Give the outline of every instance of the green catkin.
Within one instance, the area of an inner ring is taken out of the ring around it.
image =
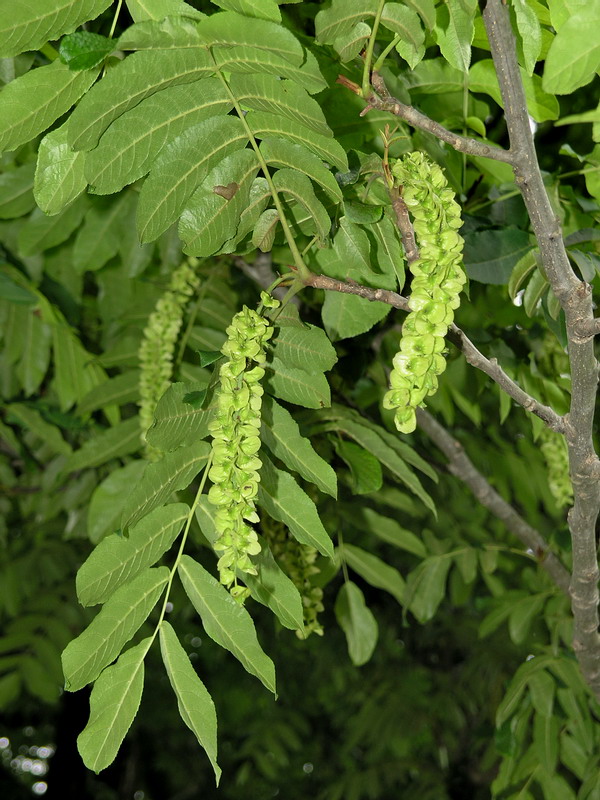
[[[297,631],[298,638],[304,638],[312,633],[323,635],[323,628],[318,619],[318,614],[325,609],[322,602],[323,594],[322,589],[311,584],[311,577],[321,572],[315,563],[318,557],[318,551],[314,548],[296,541],[289,533],[283,524],[271,520],[267,526],[263,520],[262,529],[276,560],[297,588],[302,598],[304,623],[304,632]]]
[[[200,278],[195,271],[197,259],[189,259],[176,268],[171,277],[168,288],[159,300],[150,316],[142,337],[138,355],[140,364],[140,380],[139,384],[140,396],[140,423],[143,441],[153,419],[153,415],[159,399],[169,387],[173,370],[173,356],[177,339],[180,331],[186,306],[199,285]],[[146,443],[146,455],[151,460],[157,460],[160,456],[160,452]]]
[[[217,507],[215,525],[218,536],[213,548],[220,554],[218,565],[220,580],[241,603],[250,593],[246,586],[237,585],[237,572],[256,575],[257,571],[250,558],[261,550],[255,530],[249,525],[259,521],[254,502],[258,489],[261,461],[259,455],[262,395],[264,391],[260,383],[265,371],[266,356],[264,346],[274,331],[269,321],[255,311],[245,307],[233,319],[226,332],[228,337],[221,351],[228,359],[220,368],[215,414],[208,427],[212,437],[212,464],[208,475],[213,484],[208,493],[208,500]],[[260,301],[264,307],[275,308],[280,303],[263,291]]]
[[[548,482],[550,490],[559,507],[572,505],[573,497],[573,490],[569,474],[569,462],[567,445],[564,436],[544,427],[539,436],[540,448],[545,459],[548,471]]]
[[[399,351],[393,359],[393,369],[390,375],[390,389],[383,397],[384,408],[395,410],[394,422],[399,432],[410,433],[416,429],[416,408],[422,404],[425,397],[434,394],[438,387],[438,376],[444,371],[446,364],[444,356],[445,337],[454,317],[454,311],[460,304],[459,295],[467,279],[461,265],[463,240],[457,231],[462,225],[460,209],[439,165],[430,161],[422,152],[413,152],[398,160],[392,169],[395,180],[403,187],[402,196],[411,214],[420,257],[409,265],[413,276],[408,304],[411,310],[403,325]]]

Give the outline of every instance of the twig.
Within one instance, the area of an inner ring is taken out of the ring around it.
[[[580,320],[576,325],[576,337],[582,342],[597,335],[600,335],[600,318],[592,318],[594,319]]]
[[[393,210],[396,218],[396,222],[401,235],[407,262],[411,263],[419,258],[419,252],[417,246],[413,227],[410,220],[408,208],[401,195],[399,188],[393,187],[389,192]]]
[[[598,605],[598,581],[600,577],[597,560],[595,527],[600,507],[600,483],[597,478],[598,462],[592,439],[598,374],[593,339],[580,334],[581,326],[595,327],[590,286],[578,280],[570,265],[562,238],[560,222],[554,214],[542,180],[530,127],[524,91],[516,56],[516,45],[510,22],[508,8],[499,0],[488,0],[483,16],[501,91],[510,141],[516,183],[521,191],[539,247],[544,270],[565,314],[572,383],[571,406],[566,418],[566,439],[569,450],[570,473],[574,492],[574,504],[568,516],[572,540],[573,566],[570,591],[574,621],[574,646],[584,677],[600,700],[600,645]]]
[[[570,577],[567,570],[549,549],[547,543],[538,531],[528,524],[508,502],[503,499],[476,468],[466,454],[461,443],[454,439],[425,409],[417,408],[417,421],[419,426],[436,444],[449,460],[448,468],[451,473],[468,486],[480,503],[504,523],[509,530],[530,550],[535,554],[541,566],[548,574],[559,589],[568,594]]]
[[[513,163],[513,152],[494,145],[490,145],[470,137],[466,137],[452,132],[414,108],[403,103],[390,95],[382,77],[378,73],[372,72],[372,84],[377,94],[371,94],[367,100],[367,105],[361,114],[366,114],[371,109],[387,111],[399,117],[415,127],[426,131],[449,144],[456,150],[470,155],[491,158],[509,164]],[[346,81],[338,81],[351,88]]]

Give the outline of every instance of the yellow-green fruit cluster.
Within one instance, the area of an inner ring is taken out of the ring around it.
[[[173,354],[181,326],[186,305],[198,286],[200,278],[195,272],[196,258],[182,263],[172,274],[168,289],[159,300],[149,319],[143,335],[139,351],[140,373],[140,424],[143,438],[152,423],[154,412],[159,399],[169,386],[173,368]],[[147,455],[153,460],[161,454],[153,448],[147,447]]]
[[[312,585],[311,578],[321,571],[315,564],[318,557],[318,551],[314,548],[296,541],[281,523],[271,521],[266,525],[264,520],[262,524],[264,534],[268,541],[275,558],[297,588],[301,596],[303,605],[304,632],[296,632],[300,638],[315,633],[323,636],[323,628],[318,619],[318,614],[325,609],[322,602],[323,594],[322,589]]]
[[[390,376],[390,389],[383,398],[384,408],[395,410],[395,424],[399,431],[406,433],[414,431],[416,424],[415,410],[428,395],[434,394],[438,387],[438,375],[444,371],[446,364],[444,356],[445,337],[460,301],[459,296],[467,278],[461,265],[463,240],[458,231],[462,224],[459,207],[440,167],[419,151],[406,155],[397,161],[392,170],[395,179],[402,188],[402,197],[411,213],[420,257],[409,265],[413,276],[409,301],[410,312],[403,325],[399,351],[393,359],[393,369]]]
[[[233,319],[227,330],[227,340],[220,351],[229,359],[220,367],[216,412],[208,427],[212,437],[212,465],[209,471],[209,477],[213,484],[208,493],[208,500],[216,507],[215,524],[218,535],[214,548],[221,554],[218,564],[220,580],[242,603],[249,593],[247,587],[237,585],[237,572],[257,575],[256,569],[250,558],[261,550],[256,533],[249,523],[259,522],[254,502],[258,489],[261,461],[259,457],[262,396],[264,391],[260,383],[265,371],[265,344],[274,331],[268,320],[253,310],[245,307]],[[264,307],[277,307],[279,302],[262,292],[261,300]]]
[[[573,490],[569,474],[569,467],[568,450],[564,436],[546,428],[540,433],[540,448],[547,464],[549,488],[559,507],[571,505],[573,500]]]

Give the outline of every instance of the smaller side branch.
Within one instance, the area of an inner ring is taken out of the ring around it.
[[[368,97],[366,106],[360,114],[364,115],[371,109],[387,111],[404,120],[414,127],[428,132],[450,145],[456,150],[471,155],[494,159],[512,165],[514,160],[511,151],[505,149],[498,146],[493,146],[469,137],[462,136],[447,129],[411,106],[406,105],[390,94],[381,75],[373,71],[371,78],[372,85],[376,91]],[[344,85],[348,85],[348,81],[344,81]]]
[[[600,335],[600,318],[594,317],[595,318],[581,320],[574,324],[574,333],[577,337],[580,343],[592,338],[597,335]]]
[[[541,567],[546,571],[553,581],[565,594],[569,594],[570,575],[556,556],[549,549],[547,543],[539,532],[527,523],[509,503],[503,499],[476,468],[466,454],[462,445],[453,437],[425,410],[417,408],[417,421],[419,426],[436,444],[449,460],[448,469],[456,477],[468,486],[479,502],[498,518],[502,520],[506,526],[536,557]]]

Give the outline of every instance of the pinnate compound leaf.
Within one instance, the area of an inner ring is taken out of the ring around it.
[[[309,149],[324,161],[334,166],[342,172],[347,171],[348,167],[346,152],[336,140],[314,132],[301,123],[268,112],[258,111],[250,111],[246,116],[246,120],[254,135],[261,139],[275,137],[280,137],[301,145]]]
[[[86,442],[70,456],[63,468],[63,472],[72,472],[83,469],[98,466],[114,459],[123,457],[140,449],[140,429],[139,420],[137,415],[101,432]]]
[[[243,107],[254,110],[274,113],[302,123],[302,124],[320,134],[331,137],[332,133],[327,123],[321,107],[303,88],[293,81],[279,79],[273,75],[263,74],[246,75],[242,74],[232,74],[230,81],[230,88]]]
[[[251,559],[258,573],[257,577],[247,574],[240,575],[248,587],[254,599],[272,610],[284,627],[293,630],[302,630],[304,625],[302,602],[300,595],[294,584],[277,564],[266,542],[259,537],[262,551]],[[213,546],[218,536],[215,526],[214,518],[216,507],[209,503],[207,497],[203,494],[196,507],[196,518],[204,536]]]
[[[279,326],[272,341],[273,350],[277,358],[287,366],[302,370],[314,375],[331,370],[337,361],[337,353],[323,330],[319,327],[301,322],[297,325],[295,319],[291,319],[289,323],[286,319],[280,317],[277,322]]]
[[[85,154],[71,150],[68,141],[67,122],[60,127],[47,134],[40,142],[34,184],[34,191],[35,199],[40,209],[48,215],[55,215],[61,211],[86,188],[87,182],[84,174]]]
[[[71,455],[71,446],[64,440],[58,427],[46,421],[37,410],[22,403],[12,403],[5,406],[6,411],[11,417],[15,419],[24,427],[47,444],[51,451],[60,454],[67,455]]]
[[[182,383],[173,383],[160,399],[154,414],[154,422],[146,434],[146,440],[152,446],[165,452],[176,449],[181,445],[189,445],[208,436],[208,426],[212,413],[212,408],[199,408],[192,404],[185,402],[184,397],[198,391],[202,391],[206,388],[202,384]]]
[[[332,442],[337,453],[350,469],[352,483],[351,487],[354,494],[366,494],[377,491],[381,488],[383,481],[382,469],[380,463],[371,453],[355,443],[342,439],[332,438]]]
[[[496,712],[496,726],[499,727],[515,713],[524,691],[532,675],[543,669],[556,660],[554,656],[550,655],[544,656],[535,656],[519,666],[510,682],[509,686]]]
[[[162,20],[166,17],[172,15],[184,15],[196,19],[202,18],[202,14],[187,3],[182,0],[126,0],[128,9],[132,17],[136,23],[146,20]]]
[[[88,392],[78,405],[77,410],[78,415],[86,415],[95,410],[114,405],[118,406],[130,403],[136,402],[139,396],[139,370],[128,370],[127,371],[108,379]]]
[[[301,44],[292,33],[280,25],[264,20],[246,17],[234,12],[225,11],[210,16],[202,20],[198,25],[199,33],[205,44],[213,48],[237,46],[250,47],[259,50],[263,50],[298,66],[302,65],[304,58],[304,52]]]
[[[144,679],[144,659],[153,640],[149,637],[122,654],[114,665],[107,667],[96,680],[90,696],[90,715],[87,725],[77,739],[78,750],[86,766],[97,773],[109,766],[115,759],[122,742],[138,711],[142,695]]]
[[[290,367],[278,358],[274,357],[268,369],[265,385],[270,393],[283,400],[309,408],[321,408],[329,406],[331,402],[330,389],[324,373],[310,374],[301,369]]]
[[[130,493],[123,510],[122,517],[122,526],[132,526],[152,510],[164,504],[173,492],[187,488],[206,462],[211,448],[206,442],[200,441],[188,446],[179,448],[165,455],[161,461],[148,464],[141,480]]]
[[[360,666],[369,661],[376,645],[378,637],[378,625],[371,611],[367,608],[362,591],[351,581],[346,581],[338,593],[334,608],[337,620],[346,636],[349,655],[353,664]]]
[[[556,94],[568,94],[585,85],[592,80],[600,66],[600,42],[597,35],[600,24],[600,7],[598,3],[592,2],[583,6],[560,27],[551,45],[546,58],[542,84],[545,91]]]
[[[320,243],[323,244],[327,241],[332,223],[323,205],[316,197],[310,181],[306,175],[294,169],[283,168],[277,171],[273,176],[273,183],[279,193],[293,198],[298,204],[302,206],[309,215],[314,223]]]
[[[308,50],[305,54],[305,61],[299,66],[267,50],[263,50],[248,46],[232,46],[217,48],[213,51],[216,64],[222,71],[234,73],[264,73],[290,79],[300,85],[311,95],[327,88],[327,84],[321,73],[315,56]]]
[[[131,528],[128,539],[116,533],[108,536],[99,543],[78,571],[76,579],[76,585],[79,602],[85,607],[105,602],[119,587],[135,578],[142,571],[155,564],[162,555],[171,547],[184,525],[189,513],[189,507],[181,502],[158,508],[146,515],[141,521]]]
[[[215,78],[206,78],[189,84],[173,86],[147,98],[115,120],[101,138],[98,146],[87,155],[85,166],[85,176],[95,194],[110,194],[140,178],[149,171],[163,147],[172,141],[185,130],[211,117],[227,113],[233,106],[221,83]]]
[[[92,388],[106,380],[106,373],[94,360],[93,356],[85,350],[71,328],[65,324],[55,324],[53,328],[53,344],[55,375],[54,385],[59,398],[62,410],[66,410],[82,399]]]
[[[138,229],[141,241],[152,241],[177,220],[193,192],[206,177],[210,170],[217,165],[228,155],[244,147],[248,140],[241,119],[232,116],[212,117],[185,130],[161,152],[142,188],[138,208]]]
[[[0,94],[0,151],[13,150],[44,131],[79,99],[93,83],[97,75],[97,71],[72,72],[62,63],[56,61],[52,64],[36,68],[15,79],[5,86]]]
[[[535,121],[540,122],[558,119],[560,111],[558,99],[544,90],[541,78],[537,75],[528,76],[524,69],[520,69],[525,91],[528,110]],[[503,103],[492,59],[484,59],[473,64],[469,71],[469,87],[472,92],[480,92],[488,94],[503,108]]]
[[[359,55],[371,33],[371,27],[364,22],[358,22],[349,33],[335,39],[333,43],[333,47],[338,55],[341,62],[345,63],[352,60]]]
[[[224,587],[197,562],[187,555],[183,555],[178,566],[178,571],[187,595],[200,616],[207,635],[218,644],[232,653],[242,664],[247,671],[259,678],[266,688],[275,693],[275,669],[272,661],[264,652],[260,646],[252,619],[244,607],[239,604]]]
[[[344,543],[339,552],[348,565],[352,569],[372,586],[388,592],[402,605],[404,601],[405,582],[398,570],[390,566],[376,556],[360,548],[350,544]]]
[[[336,474],[329,464],[316,453],[309,439],[301,435],[298,425],[290,413],[273,399],[267,395],[263,399],[261,438],[263,442],[276,457],[290,469],[296,472],[303,478],[311,482],[324,492],[335,498],[337,497],[337,485]]]
[[[207,50],[201,47],[182,49],[135,52],[109,70],[105,76],[89,91],[74,111],[69,122],[69,141],[75,150],[90,150],[96,146],[100,137],[112,122],[146,98],[161,90],[177,84],[189,84],[213,73],[214,67]],[[80,75],[60,65],[71,77]]]
[[[195,22],[188,18],[181,16],[168,16],[165,18],[140,20],[125,30],[118,40],[118,48],[124,50],[160,50],[193,47],[199,46],[201,42]],[[200,19],[204,15],[200,12],[195,12]]]
[[[168,622],[162,621],[159,634],[162,658],[172,687],[177,698],[179,711],[184,722],[192,731],[208,756],[214,771],[217,785],[222,772],[217,763],[217,718],[213,700],[192,666],[188,655],[182,647],[172,626]]]
[[[68,644],[62,655],[63,670],[65,677],[65,688],[69,691],[76,691],[96,679],[103,669],[114,660],[146,619],[154,607],[168,581],[169,570],[165,567],[146,570],[129,583],[117,589],[88,627],[74,640]]]
[[[214,4],[224,9],[238,12],[245,15],[271,21],[277,22],[281,22],[281,13],[275,0],[214,0]]]
[[[26,257],[48,249],[64,242],[79,225],[89,206],[87,198],[84,194],[53,216],[49,216],[39,209],[35,209],[21,228],[18,239],[18,249],[20,255]]]
[[[146,461],[140,459],[110,473],[96,488],[93,493],[89,504],[87,518],[87,530],[90,541],[95,544],[105,536],[120,528],[120,520],[124,506],[131,492],[131,487],[137,485],[147,465]]]
[[[511,611],[509,617],[509,633],[512,640],[515,644],[522,644],[528,636],[533,621],[537,617],[544,606],[547,599],[546,595],[540,594],[526,596],[516,602]]]
[[[448,0],[438,8],[438,15],[436,29],[437,42],[443,55],[451,65],[465,73],[469,70],[471,58],[471,45],[474,33],[474,17],[477,4],[471,0]]]
[[[190,200],[182,214],[179,226],[179,234],[184,244],[184,252],[197,256],[208,256],[217,252],[235,235],[242,212],[246,208],[252,185],[259,168],[255,153],[249,149],[243,149],[229,155],[212,170]]]
[[[258,502],[272,518],[284,523],[297,541],[315,548],[326,557],[333,558],[333,546],[329,535],[323,526],[314,503],[290,474],[276,468],[267,456],[261,454],[262,463],[258,496]]]
[[[101,64],[105,59],[115,48],[115,42],[105,36],[87,31],[78,31],[62,38],[59,48],[59,56],[61,61],[68,66],[70,70],[76,71],[93,68]]]
[[[35,3],[17,2],[13,0],[0,0],[0,58],[7,58],[28,50],[37,50],[46,43],[74,30],[82,23],[94,19],[111,4],[112,0],[39,0]]]
[[[287,167],[299,170],[305,174],[325,192],[333,202],[341,202],[342,198],[341,190],[332,173],[328,170],[320,159],[303,146],[284,139],[268,138],[262,140],[260,150],[267,164],[280,168]]]
[[[403,38],[395,47],[399,53],[407,62],[412,70],[422,60],[425,50],[425,35],[419,17],[416,12],[399,3],[387,2],[384,7],[381,19],[381,25]]]

